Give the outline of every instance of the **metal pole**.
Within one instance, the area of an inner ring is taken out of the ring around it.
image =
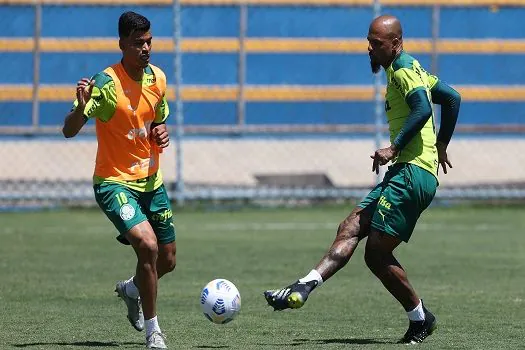
[[[239,32],[239,46],[238,69],[238,87],[237,110],[237,125],[242,129],[245,124],[245,96],[244,92],[246,76],[246,58],[245,41],[247,29],[247,21],[248,9],[247,4],[244,2],[240,4]]]
[[[383,98],[381,94],[382,90],[382,75],[381,71],[374,75],[374,85],[375,117],[375,148],[377,149],[381,148],[382,144],[383,113],[384,105]],[[380,0],[374,0],[373,7],[373,13],[375,18],[381,15],[381,5]],[[380,167],[380,171],[376,178],[376,183],[381,182],[384,175],[383,167]]]
[[[439,64],[438,60],[439,60],[438,44],[440,33],[439,35],[440,27],[440,5],[436,4],[433,6],[432,17],[432,45],[431,68],[431,73],[437,76],[439,68]]]
[[[39,96],[40,62],[40,48],[42,9],[42,5],[39,0],[35,0],[35,4],[34,6],[35,12],[34,29],[33,52],[33,78],[32,101],[32,128],[34,133],[36,132],[39,126]]]
[[[438,76],[439,66],[439,48],[438,48],[440,32],[440,5],[435,4],[432,9],[432,39],[431,46],[432,44],[431,53],[431,63],[430,72],[434,75]],[[433,117],[435,122],[436,116],[441,114],[441,106],[438,104],[433,104]]]
[[[174,31],[173,35],[174,45],[174,68],[175,98],[176,102],[175,106],[176,126],[175,132],[176,162],[176,180],[175,197],[177,206],[181,207],[184,205],[185,195],[183,169],[183,150],[182,141],[184,133],[183,103],[181,94],[182,78],[182,74],[181,49],[180,44],[182,36],[181,29],[181,11],[180,0],[174,0],[173,4],[174,20]]]

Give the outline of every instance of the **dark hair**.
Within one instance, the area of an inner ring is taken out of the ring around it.
[[[127,11],[129,12],[125,12],[120,16],[118,24],[118,32],[120,38],[129,37],[134,31],[146,32],[150,30],[150,24],[149,20],[145,17],[132,11]]]

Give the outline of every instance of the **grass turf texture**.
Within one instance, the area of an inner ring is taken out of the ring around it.
[[[306,274],[325,252],[332,240],[339,222],[352,207],[319,207],[309,209],[249,209],[232,212],[184,211],[176,215],[178,262],[176,271],[159,281],[158,314],[161,327],[168,337],[168,346],[178,349],[332,349],[343,348],[376,349],[405,348],[395,344],[409,325],[404,311],[367,269],[363,259],[363,241],[348,265],[313,294],[301,310],[274,312],[267,306],[262,294],[264,289],[281,287]],[[2,321],[0,332],[0,348],[55,349],[131,349],[144,347],[144,335],[133,330],[126,319],[125,305],[113,295],[114,284],[119,279],[128,278],[134,271],[135,256],[131,248],[120,245],[114,238],[116,231],[103,214],[95,210],[71,210],[33,213],[0,213],[0,306]],[[430,208],[420,220],[411,242],[398,248],[397,257],[404,266],[415,289],[438,318],[439,328],[421,347],[427,349],[522,349],[525,330],[525,217],[523,208]],[[201,313],[199,302],[201,288],[209,281],[217,277],[227,278],[238,286],[242,299],[242,312],[236,320],[225,326],[211,324]]]

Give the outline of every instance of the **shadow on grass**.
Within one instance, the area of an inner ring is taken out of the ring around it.
[[[310,344],[311,345],[339,344],[358,345],[383,344],[393,344],[397,343],[397,340],[389,339],[382,339],[360,338],[341,338],[319,339],[309,339],[299,338],[287,343],[283,343],[279,344],[275,343],[266,343],[268,344],[260,343],[256,345],[265,346],[301,346]]]
[[[15,347],[20,348],[32,347],[37,346],[67,346],[90,347],[96,348],[98,347],[102,348],[103,347],[125,347],[132,346],[134,347],[139,346],[143,347],[145,343],[133,342],[110,342],[88,341],[78,341],[76,342],[37,342],[33,343],[11,344]]]

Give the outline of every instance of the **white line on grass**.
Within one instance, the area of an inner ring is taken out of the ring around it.
[[[316,231],[321,230],[336,231],[339,223],[329,222],[263,222],[241,223],[213,223],[213,222],[202,224],[178,224],[175,220],[175,227],[177,231],[185,231],[189,232],[194,231],[220,232],[245,231]],[[424,223],[419,223],[414,230],[418,231],[467,232],[478,231],[491,231],[498,232],[516,229],[516,227],[495,223],[484,223],[472,225],[464,224]],[[65,233],[76,234],[72,231],[81,231],[88,234],[101,233],[114,233],[117,231],[113,227],[93,225],[95,226],[87,226],[80,229],[73,229],[67,226],[47,226],[39,227],[36,233],[40,234]],[[23,228],[8,227],[0,228],[0,233],[6,234],[23,233]]]

